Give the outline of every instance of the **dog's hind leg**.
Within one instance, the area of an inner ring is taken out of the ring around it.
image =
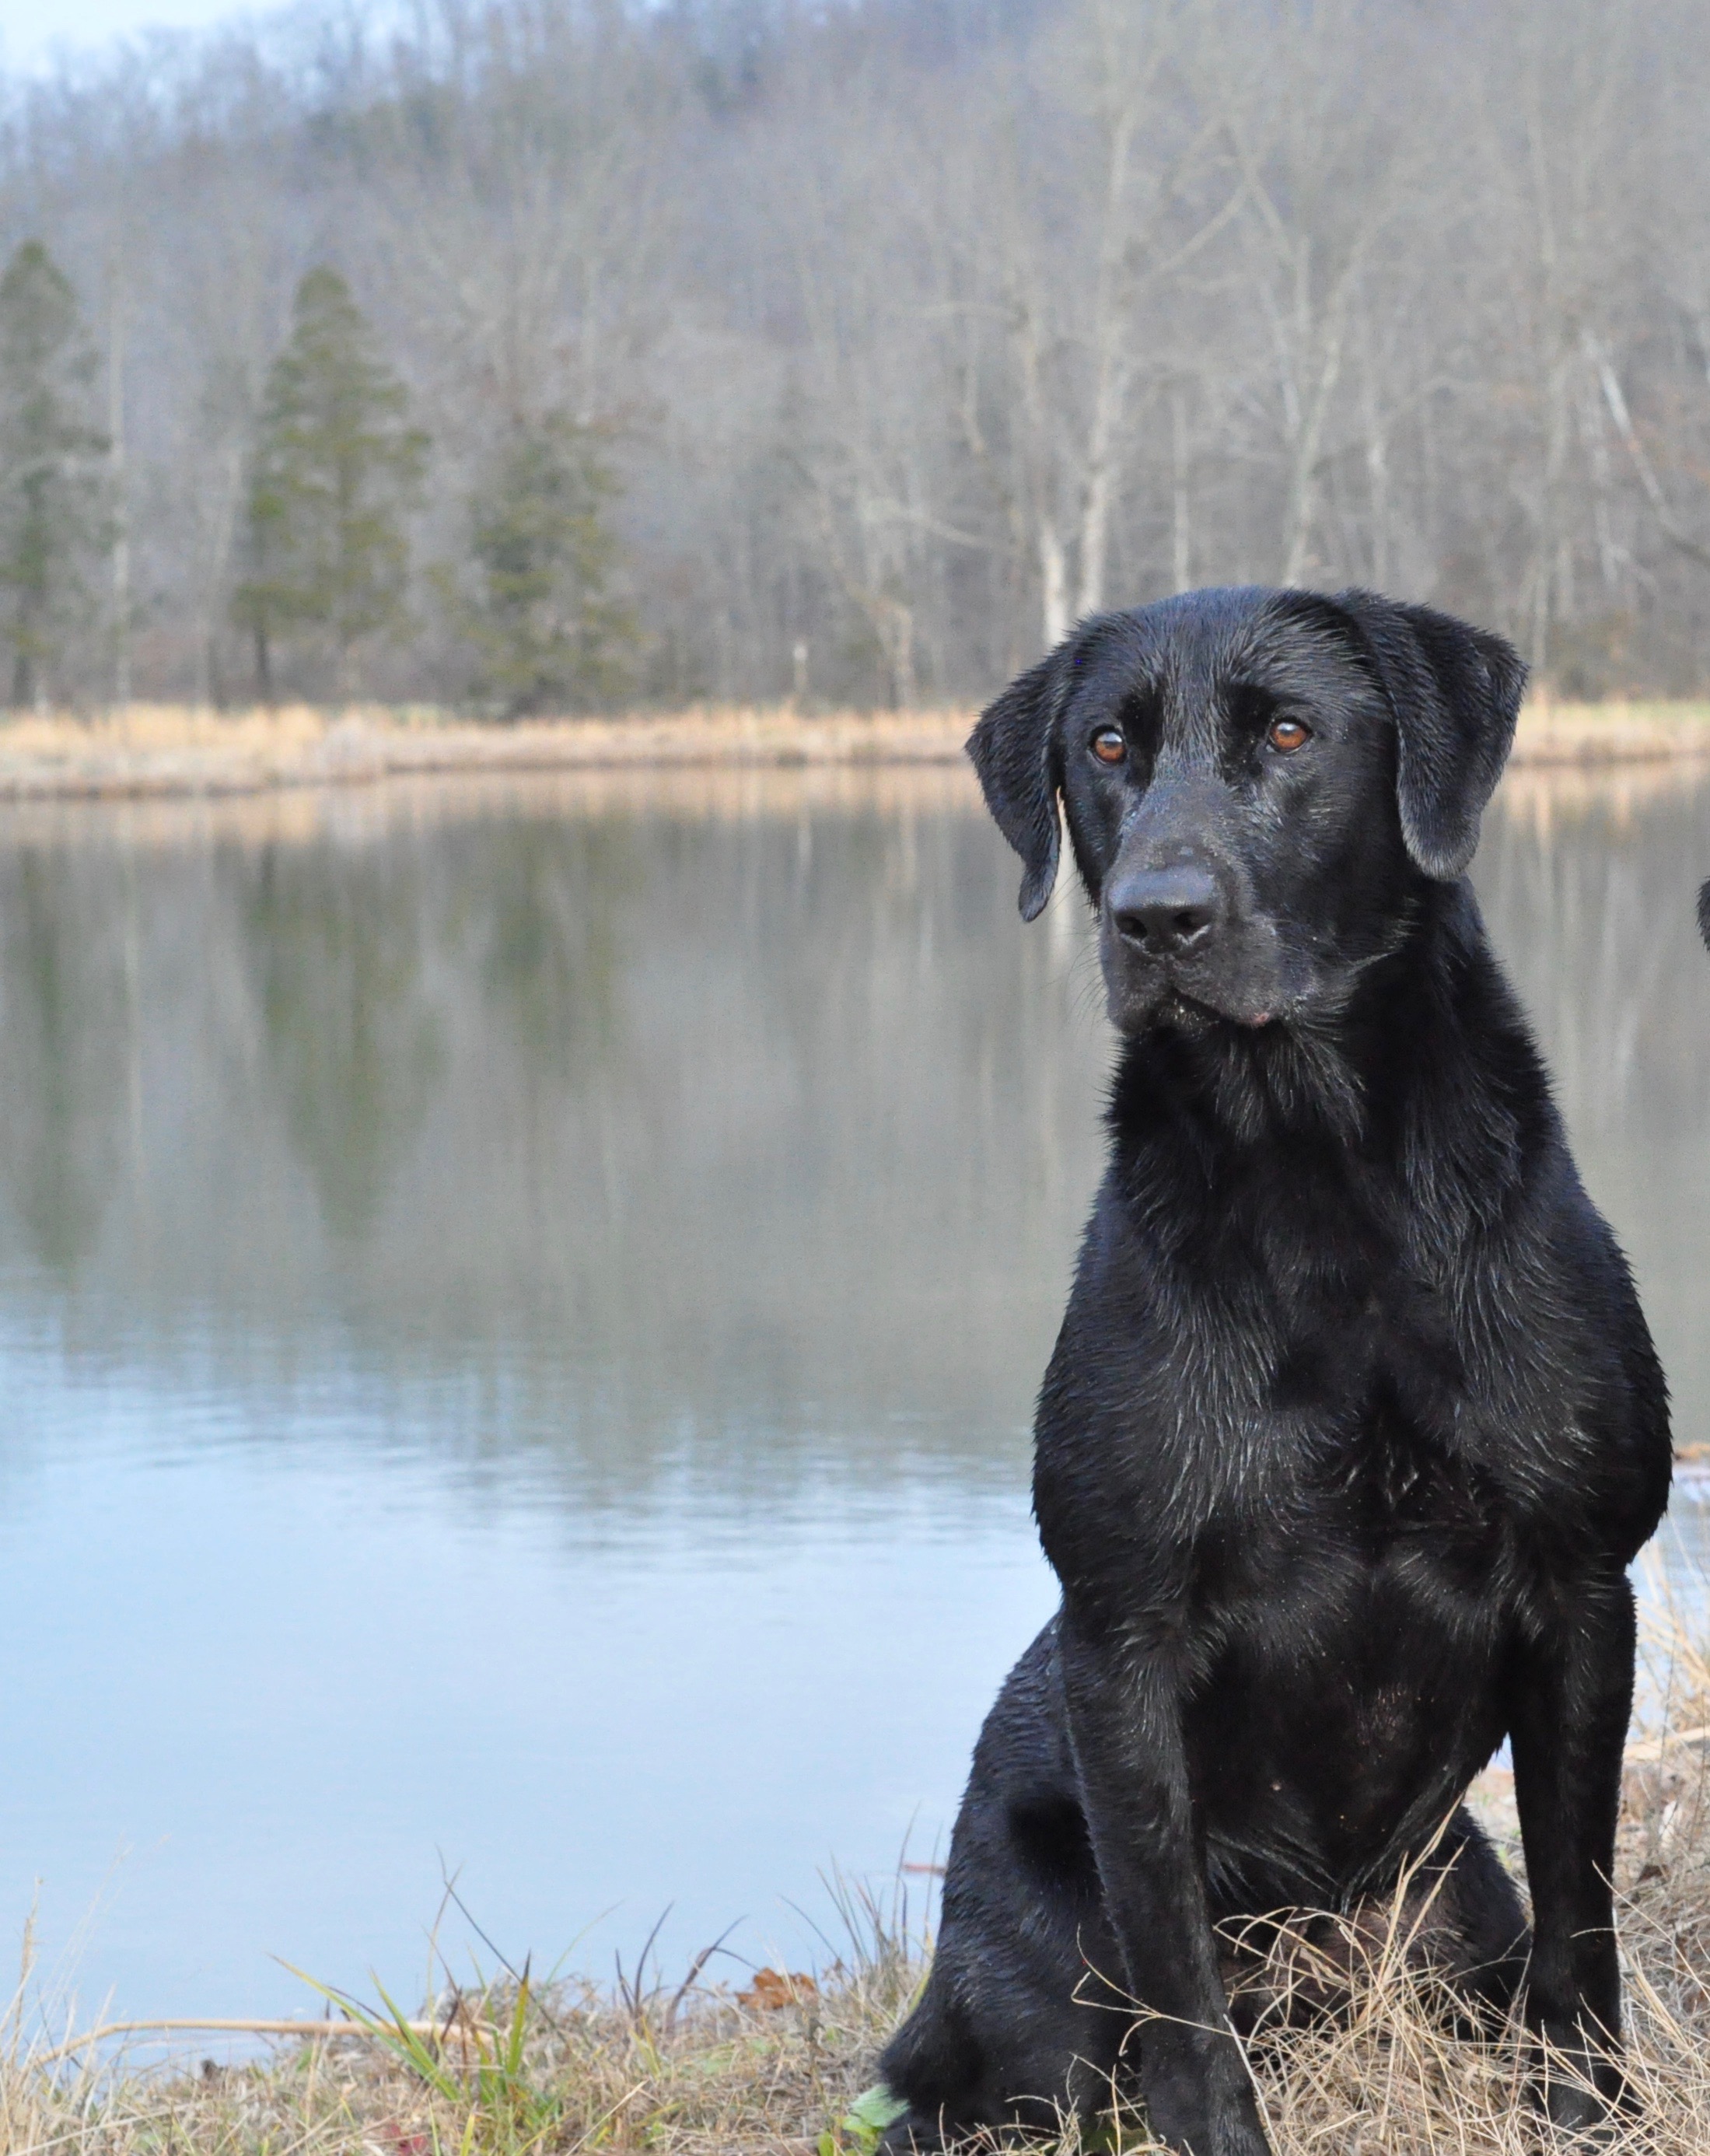
[[[1399,1921],[1406,1944],[1406,1964],[1416,1977],[1431,1980],[1441,1989],[1443,2005],[1462,2035],[1493,2035],[1505,2021],[1526,1979],[1532,1937],[1517,1887],[1477,1820],[1464,1805],[1457,1808],[1436,1846],[1412,1877],[1398,1919],[1393,1903],[1371,1906],[1370,1922],[1375,1928]]]
[[[1524,1982],[1531,1949],[1531,1935],[1518,1889],[1478,1823],[1463,1805],[1457,1809],[1429,1871],[1443,1876],[1429,1922],[1429,1951],[1432,1964],[1482,2027],[1504,2019]]]
[[[1463,1806],[1457,1809],[1437,1845],[1410,1878],[1399,1907],[1393,1891],[1360,1900],[1342,1917],[1305,1909],[1291,1914],[1282,1904],[1263,1917],[1225,1917],[1221,1926],[1220,1960],[1233,2024],[1244,2036],[1263,2026],[1303,2026],[1348,2015],[1362,1980],[1398,1950],[1411,1978],[1428,1984],[1449,2025],[1466,2036],[1493,2035],[1506,2020],[1525,1978],[1531,1938],[1516,1887],[1477,1822]]]
[[[939,2148],[979,2127],[1052,2126],[1062,2113],[1090,2116],[1106,2107],[1131,2015],[1105,1975],[1117,1963],[1074,1778],[1057,1681],[1053,1625],[1037,1640],[1009,1678],[982,1731],[950,1846],[935,1958],[918,2005],[882,2054],[880,2070],[888,2088],[909,2108],[879,2144],[887,2152]]]

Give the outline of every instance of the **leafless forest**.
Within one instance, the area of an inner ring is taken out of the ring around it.
[[[597,439],[621,489],[607,503],[618,586],[637,629],[622,701],[780,697],[903,705],[984,695],[1083,612],[1212,581],[1364,582],[1439,603],[1506,629],[1563,693],[1702,689],[1710,644],[1710,15],[1694,0],[423,0],[393,16],[321,7],[204,38],[156,38],[3,90],[0,248],[42,240],[78,295],[108,507],[55,693],[249,700],[254,669],[233,608],[257,410],[304,274],[329,264],[346,278],[428,443],[409,518],[407,604],[360,654],[366,693],[447,701],[461,694],[454,638],[434,594],[468,548],[472,488],[511,429],[561,418]],[[285,650],[282,685],[314,693],[313,655]]]

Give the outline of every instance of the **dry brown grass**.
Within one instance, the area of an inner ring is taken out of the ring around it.
[[[340,711],[300,706],[225,712],[181,706],[136,705],[86,717],[57,712],[0,719],[0,799],[238,793],[433,773],[493,773],[714,766],[759,767],[959,763],[974,713],[963,708],[873,713],[837,711],[804,716],[788,706],[703,706],[673,713],[532,721],[513,726],[475,725],[428,707],[351,706]],[[1537,700],[1523,713],[1513,762],[1522,767],[1682,762],[1710,758],[1710,704],[1626,702],[1579,706]]]
[[[0,798],[241,793],[288,786],[359,783],[392,775],[509,773],[664,766],[813,766],[959,762],[973,715],[963,710],[869,714],[840,711],[804,718],[790,707],[706,706],[675,713],[530,721],[508,726],[474,724],[425,708],[352,707],[335,711],[300,706],[221,714],[187,706],[133,706],[86,718],[56,712],[0,721]]]
[[[64,2041],[23,2040],[27,1987],[13,2003],[0,2078],[0,2147],[10,2156],[50,2151],[100,2156],[487,2156],[594,2150],[812,2151],[869,2080],[875,2039],[903,2010],[919,1972],[888,1922],[859,1919],[860,1944],[820,1979],[765,1972],[745,1994],[695,1984],[627,1984],[615,1996],[562,1983],[537,1994],[514,1981],[444,1994],[435,2005],[436,2038],[413,2041],[381,2012],[358,2035],[291,2044],[248,2065],[144,2068],[123,2057],[67,2061]]]
[[[1522,764],[1594,764],[1612,762],[1643,762],[1710,756],[1710,703],[1620,699],[1600,704],[1566,703],[1540,696],[1529,702],[1523,711],[1514,750],[1514,761]]]
[[[435,2011],[443,2041],[364,2035],[285,2044],[247,2065],[145,2068],[136,2054],[97,2059],[47,2033],[26,1984],[11,2005],[0,2064],[0,2148],[22,2156],[489,2156],[646,2148],[678,2156],[854,2156],[873,2139],[847,2112],[872,2078],[873,2055],[919,1981],[919,1958],[896,1916],[858,1901],[849,1908],[852,1948],[817,1980],[771,1978],[739,1993],[705,1984],[626,1985],[619,1997],[565,1984],[535,1997],[513,1982],[441,1996]],[[1643,1715],[1630,1749],[1617,1881],[1627,2001],[1631,2111],[1602,2146],[1618,2156],[1703,2156],[1710,2143],[1710,1650],[1665,1609],[1651,1639]],[[1554,2145],[1526,2097],[1527,2056],[1518,2031],[1475,2042],[1446,2030],[1441,2005],[1405,1969],[1410,1917],[1345,1932],[1339,1958],[1355,1969],[1351,2003],[1343,2016],[1303,2028],[1272,2020],[1248,2046],[1278,2156],[1531,2156]],[[1091,2134],[1073,2127],[1028,2147],[1057,2156],[1152,2148],[1139,2118],[1119,2115]],[[1274,1949],[1271,1984],[1311,1987],[1323,1975],[1323,1949],[1295,1932]],[[1482,1778],[1474,1801],[1516,1861],[1510,1794],[1500,1774]]]

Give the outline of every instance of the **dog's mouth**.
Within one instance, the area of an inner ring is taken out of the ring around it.
[[[1137,993],[1135,983],[1118,981],[1109,983],[1110,1017],[1120,1030],[1132,1037],[1164,1030],[1199,1039],[1216,1031],[1259,1032],[1274,1024],[1279,1014],[1276,1003],[1243,999],[1215,1000],[1201,988],[1198,993],[1167,974]]]
[[[1108,917],[1101,923],[1100,952],[1108,1015],[1119,1030],[1133,1039],[1164,1030],[1191,1038],[1207,1038],[1216,1033],[1252,1040],[1267,1038],[1283,1021],[1308,1014],[1323,986],[1310,951],[1301,951],[1265,918],[1236,924],[1208,947],[1164,954],[1145,951],[1118,935]]]
[[[1269,1009],[1229,1009],[1195,997],[1174,982],[1167,986],[1158,1009],[1157,1022],[1185,1031],[1201,1032],[1213,1026],[1235,1026],[1255,1031],[1272,1024],[1274,1014]]]

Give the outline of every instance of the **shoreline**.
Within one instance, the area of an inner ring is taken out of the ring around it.
[[[878,2051],[917,1993],[931,1946],[899,1895],[850,1889],[838,1904],[847,1936],[813,1971],[765,1968],[725,1984],[705,1975],[709,1948],[681,1977],[620,1975],[615,1989],[571,1977],[536,1986],[523,1974],[449,1985],[410,2015],[388,1999],[370,2007],[315,1983],[317,2019],[113,2024],[77,2030],[64,2001],[45,2014],[28,1979],[0,2016],[0,2102],[10,2148],[64,2150],[67,2156],[228,2156],[238,2147],[286,2147],[303,2156],[428,2156],[456,2148],[508,2156],[555,2149],[653,2149],[661,2156],[872,2156],[890,2107],[874,2085]],[[1405,1914],[1370,1913],[1282,1926],[1257,1972],[1273,1991],[1323,1987],[1329,1923],[1337,1982],[1351,1984],[1352,2012],[1296,2021],[1277,2015],[1246,2041],[1279,2156],[1352,2146],[1380,2115],[1384,2151],[1457,2148],[1466,2156],[1512,2156],[1526,2128],[1519,2092],[1531,2060],[1516,2025],[1474,2045],[1450,2032],[1431,1993],[1413,1984],[1395,1927]],[[1626,1753],[1615,1878],[1627,1989],[1626,2056],[1636,2140],[1651,2156],[1699,2156],[1710,2102],[1703,1947],[1710,1911],[1710,1810],[1706,1800],[1710,1665],[1702,1639],[1677,1630],[1652,1645],[1672,1648],[1666,1714],[1641,1722]],[[1510,1774],[1493,1767],[1470,1795],[1505,1863],[1521,1871]],[[1142,2120],[1124,2103],[1114,2133],[1040,2130],[1026,2139],[1036,2156],[1086,2156],[1089,2146],[1150,2147]],[[217,2058],[205,2049],[243,2037],[269,2049]]]
[[[396,777],[466,776],[603,770],[773,769],[963,764],[965,741],[977,714],[960,707],[905,712],[801,714],[791,707],[699,707],[674,713],[530,721],[504,726],[448,719],[434,712],[359,706],[338,711],[300,706],[225,714],[180,706],[135,706],[84,720],[70,715],[28,716],[0,724],[0,802],[172,798],[260,793],[305,787],[360,786]],[[1636,766],[1710,767],[1710,703],[1615,702],[1575,706],[1536,701],[1523,710],[1509,767],[1517,770],[1572,769],[1590,774]]]
[[[391,778],[515,776],[583,771],[817,768],[958,763],[974,714],[959,710],[875,714],[836,712],[807,718],[784,706],[707,708],[674,713],[482,723],[372,706],[333,710],[300,706],[228,714],[173,706],[141,706],[86,720],[55,714],[0,724],[0,801],[150,798],[246,794],[308,787],[361,786]]]

